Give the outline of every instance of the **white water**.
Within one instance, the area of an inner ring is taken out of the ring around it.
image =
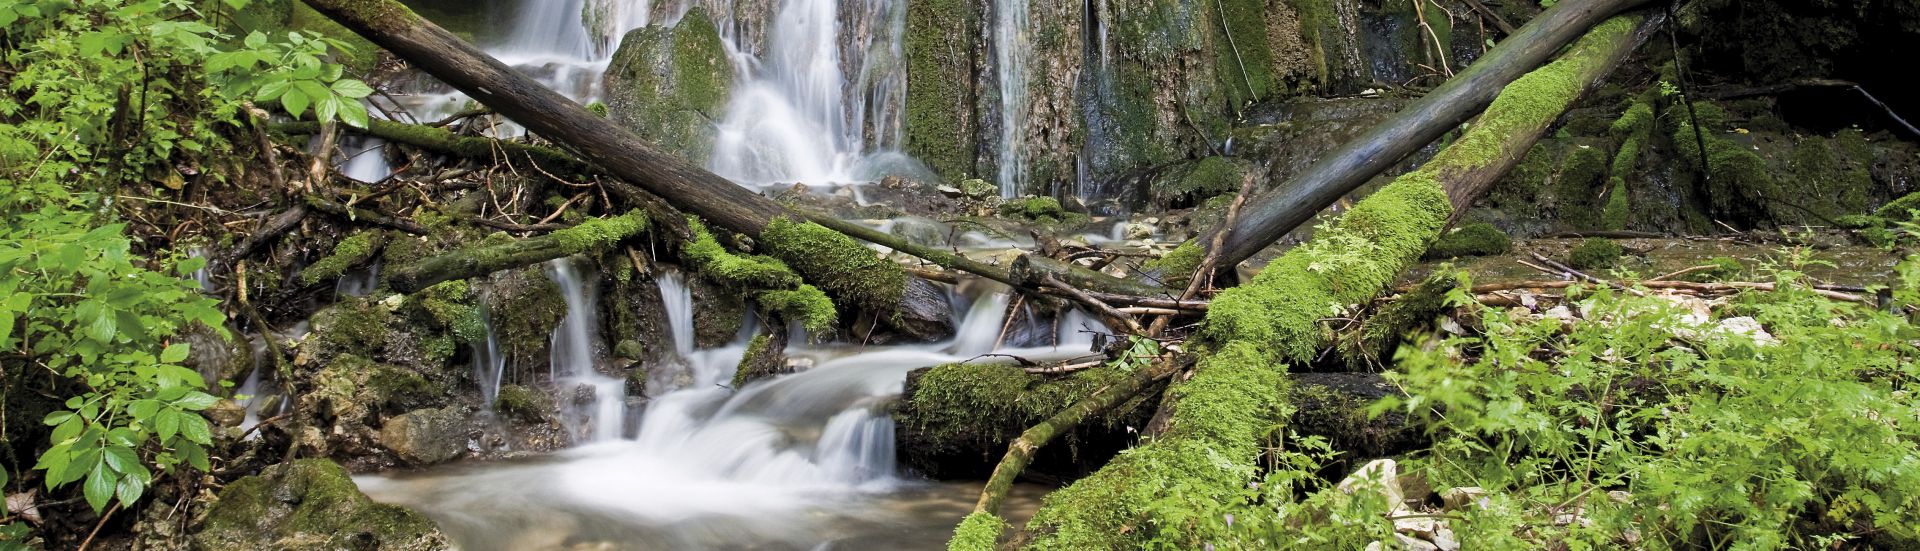
[[[759,186],[778,183],[825,185],[873,180],[907,162],[900,153],[905,85],[900,39],[904,26],[903,0],[852,0],[844,9],[837,0],[784,0],[773,18],[764,45],[747,43],[744,36],[728,32],[728,49],[736,74],[736,85],[724,116],[717,125],[717,136],[709,169],[741,184]]]
[[[1028,0],[994,0],[993,5],[994,26],[993,30],[995,67],[1000,97],[1000,134],[997,159],[997,180],[1003,197],[1012,197],[1020,193],[1025,182],[1026,165],[1022,155],[1024,151],[1028,105],[1027,65],[1025,57],[1031,50],[1029,43],[1029,19]]]
[[[626,426],[627,412],[624,379],[599,373],[601,354],[598,340],[597,289],[594,278],[580,276],[571,259],[563,258],[548,263],[548,275],[560,289],[568,311],[553,334],[550,354],[551,378],[560,397],[560,409],[564,425],[580,442],[607,442],[622,438]]]
[[[472,344],[472,360],[475,379],[480,386],[483,402],[489,412],[497,402],[505,368],[506,356],[500,351],[499,342],[491,318],[491,313],[482,294],[479,306],[482,326],[485,334],[484,341]]]

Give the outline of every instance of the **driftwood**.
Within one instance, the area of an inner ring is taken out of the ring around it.
[[[1404,157],[1440,138],[1486,107],[1506,85],[1539,66],[1594,25],[1612,15],[1646,2],[1642,0],[1564,0],[1534,18],[1453,78],[1396,114],[1326,155],[1304,172],[1251,200],[1225,240],[1220,265],[1229,267],[1249,258]],[[1211,237],[1202,237],[1200,244],[1208,243]]]

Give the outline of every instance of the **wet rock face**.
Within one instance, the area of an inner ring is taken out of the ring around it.
[[[374,550],[385,551],[427,551],[451,549],[451,543],[430,520],[414,511],[376,503],[358,490],[342,466],[323,459],[305,459],[268,468],[261,474],[236,480],[219,493],[219,500],[209,509],[202,529],[193,539],[191,549],[198,551],[221,551],[235,549],[276,549],[292,551]]]
[[[605,84],[614,120],[670,153],[697,164],[707,161],[714,140],[711,120],[720,116],[725,108],[732,88],[733,73],[719,32],[704,8],[694,8],[671,27],[654,25],[630,31],[613,57],[605,77]]]
[[[466,416],[458,407],[443,408],[418,410],[386,419],[377,438],[379,443],[410,463],[418,465],[428,465],[443,462],[459,456],[466,448],[467,437]]]

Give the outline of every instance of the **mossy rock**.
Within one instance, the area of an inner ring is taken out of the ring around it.
[[[202,528],[192,541],[191,548],[197,551],[220,551],[236,549],[273,549],[293,551],[377,550],[382,551],[435,551],[453,548],[451,542],[426,516],[400,507],[376,503],[359,491],[343,466],[324,459],[304,459],[267,468],[260,474],[235,480],[219,492],[218,499],[208,508]]]
[[[495,412],[526,422],[539,422],[545,420],[553,408],[553,402],[547,395],[538,389],[521,385],[504,385],[499,390],[493,406]]]
[[[969,0],[917,0],[906,3],[906,32],[902,38],[907,78],[905,105],[905,151],[920,160],[946,181],[960,181],[975,172],[974,161],[978,142],[975,103],[978,97],[974,84],[976,59],[982,38],[980,3]],[[989,195],[998,196],[997,185]]]
[[[1441,259],[1474,256],[1489,256],[1503,254],[1511,250],[1512,244],[1507,234],[1491,224],[1485,223],[1475,223],[1456,228],[1442,236],[1427,250],[1425,257],[1431,259]]]
[[[998,207],[999,214],[1009,217],[1022,219],[1044,224],[1062,224],[1073,225],[1083,223],[1088,219],[1086,215],[1068,211],[1057,198],[1029,196],[1007,200]]]
[[[393,334],[398,327],[393,312],[370,297],[349,297],[313,315],[311,334],[301,346],[302,350],[312,361],[325,362],[342,355],[353,355],[365,358],[374,358],[382,356]]]
[[[332,419],[336,425],[347,427],[369,427],[381,415],[437,405],[449,399],[444,387],[404,367],[374,362],[355,355],[341,355],[326,364],[309,379],[310,388],[300,398],[307,413]]]
[[[384,422],[378,437],[379,444],[414,465],[430,465],[453,459],[466,450],[467,432],[465,413],[458,407],[422,409],[391,417]]]
[[[1152,191],[1154,204],[1175,208],[1194,204],[1212,197],[1235,193],[1242,187],[1243,181],[1250,169],[1248,162],[1222,157],[1208,157],[1172,169],[1153,180]]]
[[[730,98],[733,74],[723,40],[705,8],[695,7],[671,27],[649,25],[629,32],[612,58],[605,77],[612,119],[666,151],[696,164],[704,163],[711,154],[713,127],[709,121],[719,119]]]
[[[903,399],[894,415],[903,463],[928,476],[943,479],[984,477],[1005,451],[1006,445],[1027,428],[1126,374],[1104,367],[1080,371],[1064,377],[1029,374],[1015,366],[996,364],[950,364],[910,372]],[[1125,447],[1130,441],[1126,427],[1142,427],[1151,414],[1157,392],[1146,392],[1095,418],[1091,418],[1055,444],[1042,448],[1029,469],[1029,476],[1054,477],[1082,475],[1097,467],[1105,458]]]
[[[549,349],[553,332],[567,312],[566,303],[558,288],[538,266],[494,274],[488,286],[489,313],[500,348],[509,366],[515,369],[545,370],[550,360]]]
[[[1568,265],[1579,270],[1603,270],[1617,267],[1625,250],[1618,244],[1612,240],[1597,238],[1589,238],[1572,248],[1568,254]]]

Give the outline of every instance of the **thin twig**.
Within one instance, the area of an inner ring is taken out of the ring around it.
[[[1066,293],[1071,297],[1085,305],[1091,307],[1109,317],[1124,323],[1133,334],[1140,335],[1146,334],[1145,328],[1139,325],[1133,316],[1121,312],[1106,303],[1099,300],[1078,289],[1061,282],[1049,275],[1042,281],[1046,285]]]

